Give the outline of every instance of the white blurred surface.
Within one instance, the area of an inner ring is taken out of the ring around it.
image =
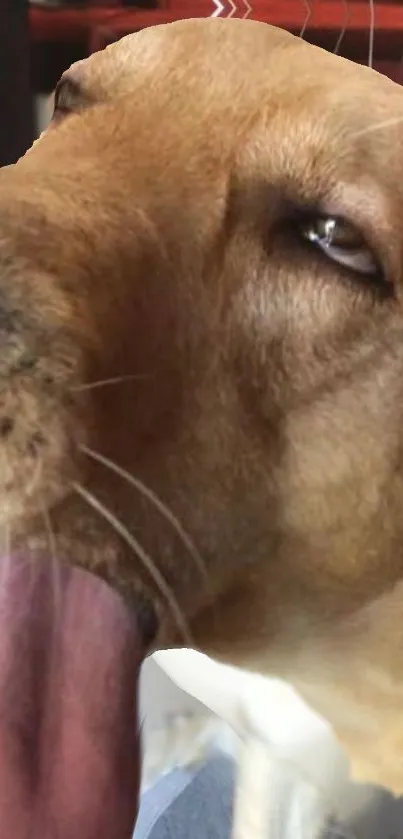
[[[327,723],[312,712],[289,686],[275,679],[266,679],[223,666],[198,653],[189,650],[162,651],[147,662],[143,676],[141,704],[146,717],[145,730],[145,744],[149,764],[163,769],[163,763],[186,762],[201,745],[208,749],[214,741],[235,754],[241,740],[252,733],[265,740],[271,750],[270,799],[275,809],[276,835],[279,839],[314,839],[329,817],[343,823],[343,830],[333,834],[341,839],[395,839],[403,834],[403,804],[382,791],[350,782],[348,762]],[[161,737],[153,736],[164,727],[164,719],[170,726],[176,712],[186,718],[175,745],[175,733],[164,741],[165,753],[161,746]],[[173,760],[169,758],[169,749],[175,752]],[[203,725],[207,732],[203,742]]]

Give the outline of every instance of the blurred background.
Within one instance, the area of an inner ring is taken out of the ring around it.
[[[74,61],[100,49],[123,35],[154,24],[187,17],[229,16],[248,17],[277,25],[301,35],[307,40],[361,63],[367,63],[399,82],[403,82],[403,0],[0,0],[0,165],[7,165],[23,154],[48,119],[51,108],[51,93],[62,72]]]

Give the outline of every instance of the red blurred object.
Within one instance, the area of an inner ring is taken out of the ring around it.
[[[31,10],[32,33],[38,37],[52,32],[61,34],[64,23],[70,29],[106,23],[111,14],[118,14],[123,26],[123,19],[127,26],[138,28],[138,22],[151,20],[168,22],[176,19],[195,17],[209,17],[217,8],[213,0],[166,0],[155,9],[124,8],[121,3],[111,0],[91,0],[85,9],[42,8],[33,6]],[[367,31],[371,19],[369,3],[364,0],[353,0],[345,5],[338,0],[323,0],[312,4],[309,27],[338,31],[345,25],[347,30],[360,30]],[[306,5],[300,0],[252,0],[249,4],[252,10],[249,15],[250,19],[260,20],[289,29],[298,29],[306,16]],[[403,31],[403,3],[379,1],[375,3],[375,23],[376,31]],[[239,0],[235,4],[239,7],[234,16],[241,17],[247,13],[247,5],[244,0]],[[224,10],[221,14],[222,18],[228,16],[231,10],[228,0],[223,0]]]
[[[64,41],[85,40],[89,53],[104,47],[108,43],[126,34],[149,26],[185,18],[210,16],[217,10],[218,0],[159,0],[157,8],[125,8],[119,0],[91,0],[85,9],[43,8],[32,6],[30,12],[32,38],[36,41]],[[221,0],[221,17],[227,17],[236,5],[236,17],[245,17],[250,6],[249,18],[262,21],[299,33],[304,25],[304,38],[330,50],[334,49],[341,33],[343,33],[340,54],[363,63],[368,61],[369,29],[371,22],[371,7],[368,0],[310,0],[311,14],[307,21],[307,4],[302,0]],[[376,67],[398,81],[402,81],[401,56],[403,37],[403,3],[392,0],[374,0],[374,63]]]

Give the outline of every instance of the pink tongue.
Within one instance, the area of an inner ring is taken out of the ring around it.
[[[137,811],[139,748],[137,726],[137,685],[143,652],[135,616],[104,583],[77,569],[59,569],[3,559],[0,563],[0,839],[126,839],[131,836]]]

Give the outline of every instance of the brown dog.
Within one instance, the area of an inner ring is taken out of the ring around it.
[[[57,93],[54,125],[25,158],[1,175],[2,424],[4,471],[1,486],[2,522],[12,539],[12,553],[47,556],[52,545],[58,560],[87,567],[131,599],[150,648],[190,643],[227,662],[289,679],[332,724],[350,752],[356,775],[403,792],[403,350],[402,269],[403,177],[402,90],[384,77],[326,53],[270,26],[246,21],[192,20],[141,32],[74,66],[61,80]],[[79,821],[74,836],[88,838]]]

